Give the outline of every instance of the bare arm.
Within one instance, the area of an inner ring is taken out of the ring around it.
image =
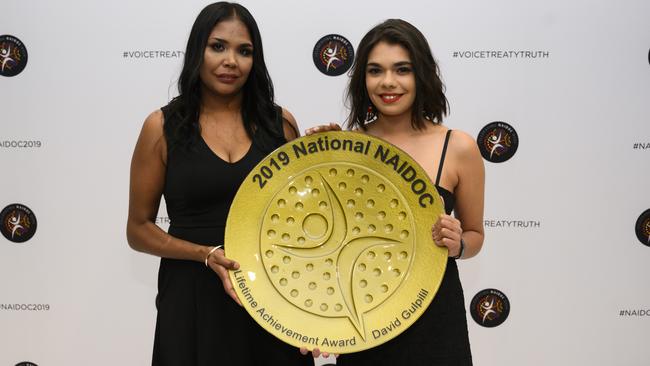
[[[155,224],[155,220],[160,202],[164,185],[166,160],[166,145],[162,129],[163,119],[161,111],[156,111],[147,117],[143,126],[132,157],[130,175],[129,210],[127,224],[127,239],[130,246],[135,250],[163,257],[199,261],[203,261],[209,248],[175,238],[166,233]]]
[[[474,257],[481,250],[484,238],[484,223],[483,225],[485,174],[483,160],[475,140],[467,134],[461,131],[454,131],[454,150],[458,160],[458,183],[455,190],[456,202],[455,212],[456,218],[460,221],[462,229],[462,238],[465,244],[464,258]]]
[[[172,236],[166,233],[155,224],[155,220],[159,207],[165,181],[166,159],[167,148],[163,132],[163,116],[161,111],[156,111],[147,117],[144,123],[133,154],[130,175],[129,208],[126,231],[128,244],[135,250],[162,257],[189,260],[205,263],[212,247],[195,244]],[[225,258],[223,250],[219,249],[209,256],[208,264],[221,278],[225,290],[237,303],[238,301],[227,274],[227,269],[238,269],[238,264],[234,261]]]

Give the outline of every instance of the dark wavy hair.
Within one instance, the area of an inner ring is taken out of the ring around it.
[[[385,42],[392,45],[401,45],[409,52],[415,78],[416,94],[412,109],[412,116],[411,123],[414,129],[421,129],[425,127],[423,119],[435,124],[442,123],[443,117],[448,113],[449,105],[444,92],[445,87],[440,78],[438,65],[434,59],[428,43],[422,33],[410,23],[400,19],[389,19],[371,29],[363,38],[358,46],[356,58],[350,72],[350,78],[346,98],[350,108],[350,113],[347,119],[347,128],[359,128],[365,130],[365,123],[377,118],[376,109],[371,103],[366,86],[366,68],[370,52],[380,42]]]
[[[281,116],[281,110],[274,104],[274,88],[264,60],[261,36],[256,21],[247,9],[240,4],[225,2],[218,2],[206,6],[198,15],[191,30],[186,48],[183,66],[178,82],[179,95],[170,102],[168,107],[170,119],[165,122],[164,128],[169,150],[179,146],[187,147],[193,144],[200,136],[199,117],[202,99],[201,88],[200,68],[203,63],[204,52],[211,31],[219,22],[234,19],[240,20],[246,27],[250,35],[253,47],[253,59],[252,68],[242,89],[242,94],[241,114],[245,129],[251,139],[255,133],[261,132],[267,138],[257,139],[265,150],[273,148],[264,144],[270,138],[283,138],[283,132],[274,121]]]

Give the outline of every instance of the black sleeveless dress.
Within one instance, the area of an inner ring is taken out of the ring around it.
[[[258,365],[313,365],[312,357],[300,355],[299,350],[278,340],[254,322],[245,310],[234,302],[224,291],[219,277],[202,263],[191,261],[162,258],[160,263],[156,304],[158,310],[152,364],[157,366]],[[191,149],[174,149],[168,152],[167,168],[165,179],[164,195],[170,220],[169,235],[195,243],[208,246],[223,244],[226,220],[231,203],[240,185],[251,170],[269,151],[263,150],[258,137],[254,137],[250,149],[242,159],[233,163],[226,162],[213,153],[203,139],[199,138]],[[162,108],[166,123],[172,122],[168,106]],[[286,142],[283,138],[273,142],[277,147]],[[278,117],[279,131],[282,131],[282,120]]]
[[[459,277],[457,265],[453,258],[449,258],[444,276],[440,287],[431,304],[419,319],[408,329],[397,337],[377,347],[364,351],[352,354],[341,355],[337,361],[337,365],[352,365],[357,366],[370,365],[375,366],[384,365],[463,366],[472,365],[463,292]],[[439,184],[451,130],[446,135],[435,184],[439,194],[444,198],[446,214],[451,214],[455,204],[454,194],[439,186]]]

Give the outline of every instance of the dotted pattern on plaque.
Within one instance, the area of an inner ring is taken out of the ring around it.
[[[302,310],[324,317],[347,317],[352,322],[362,338],[366,337],[363,314],[377,307],[394,293],[404,279],[409,269],[415,246],[412,216],[404,198],[390,182],[365,167],[343,163],[303,171],[275,194],[266,210],[260,234],[261,251],[265,268],[272,284],[285,299]]]

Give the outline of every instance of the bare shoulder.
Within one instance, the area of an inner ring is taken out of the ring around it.
[[[282,117],[285,122],[287,122],[297,129],[297,122],[295,118],[289,111],[284,108],[282,108]]]
[[[151,137],[162,137],[163,133],[163,129],[164,117],[162,111],[158,109],[149,114],[146,118],[143,125],[141,135]]]
[[[472,136],[465,132],[461,130],[453,130],[450,140],[449,145],[450,152],[456,157],[463,160],[467,159],[471,159],[480,158],[480,152],[477,145],[476,140]]]
[[[283,126],[284,134],[287,140],[292,140],[300,136],[300,135],[296,119],[289,111],[282,107],[282,112]]]
[[[148,154],[153,153],[161,158],[164,164],[166,161],[166,157],[167,149],[163,131],[164,117],[161,110],[156,110],[147,116],[144,122],[137,142],[135,154]]]

